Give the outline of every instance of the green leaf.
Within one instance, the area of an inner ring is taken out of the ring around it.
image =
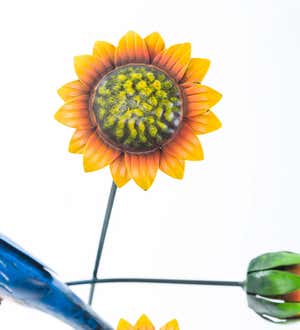
[[[283,295],[300,289],[300,276],[286,271],[272,270],[265,271],[261,271],[250,273],[248,274],[246,283],[245,288],[248,293],[259,294],[259,295],[272,297],[278,295]]]
[[[259,297],[257,297],[254,295],[247,295],[248,302],[248,306],[252,309],[257,313],[262,315],[266,315],[280,319],[285,319],[293,317],[299,314],[300,312],[300,303],[286,303],[270,301],[264,299]]]
[[[255,271],[272,269],[285,266],[288,266],[300,264],[300,254],[290,252],[280,251],[282,252],[277,252],[267,253],[260,256],[256,258],[251,261],[248,268],[248,272],[252,272]]]

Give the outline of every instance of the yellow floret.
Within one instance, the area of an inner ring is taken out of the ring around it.
[[[148,116],[146,119],[146,120],[148,124],[152,124],[156,121],[155,120],[152,116]]]
[[[140,73],[131,73],[130,76],[132,80],[140,80],[142,78],[142,74]]]
[[[135,139],[137,136],[137,130],[136,129],[132,129],[130,132],[130,137],[131,139]]]
[[[113,116],[111,116],[107,117],[104,121],[104,128],[109,128],[113,126],[116,120],[117,119]]]
[[[160,98],[164,98],[168,95],[167,94],[166,92],[162,90],[157,90],[159,91],[156,91],[155,95]]]
[[[103,119],[106,112],[106,111],[104,108],[100,108],[99,113],[99,118],[102,119]]]
[[[163,131],[167,131],[168,130],[168,126],[164,123],[158,120],[157,121],[156,123],[159,128]]]
[[[150,111],[151,111],[153,107],[149,104],[145,102],[143,102],[142,105],[145,110]]]
[[[170,122],[172,121],[174,117],[174,113],[172,111],[168,110],[167,110],[164,115],[165,119],[169,122]]]
[[[137,130],[135,128],[135,119],[130,119],[128,122],[128,128],[130,132],[130,137],[131,139],[135,139],[137,135]]]
[[[133,88],[129,87],[125,89],[127,90],[126,91],[127,95],[130,95],[131,96],[135,94],[135,92]]]
[[[145,88],[143,91],[146,96],[150,96],[153,91],[151,88]]]
[[[141,97],[138,95],[137,95],[133,97],[134,101],[138,104],[141,102]]]
[[[145,135],[139,135],[139,138],[141,142],[146,143],[147,141],[147,139]]]
[[[157,109],[156,107],[155,113],[158,118],[161,118],[163,111],[164,110],[160,107],[158,107]]]
[[[126,96],[126,92],[124,91],[120,91],[118,95],[120,97],[118,98],[124,99]]]
[[[118,122],[117,127],[119,129],[123,129],[125,126],[125,122],[126,124],[127,118],[125,117],[121,117]]]
[[[141,80],[140,82],[136,84],[137,91],[138,90],[144,90],[147,86],[147,84],[145,80]]]
[[[143,122],[141,120],[138,124],[138,129],[141,135],[142,134],[143,134],[145,130],[145,126]]]
[[[147,79],[151,82],[153,82],[155,79],[155,77],[153,73],[152,72],[148,72],[146,75]]]
[[[118,80],[121,81],[125,81],[127,79],[126,75],[122,74],[119,74],[118,76]]]
[[[109,95],[110,93],[111,92],[107,89],[106,88],[105,86],[101,86],[99,89],[99,91],[98,91],[100,95]]]
[[[139,110],[141,109],[135,108],[137,109],[133,109],[132,111],[135,115],[139,117],[143,117],[143,111]]]
[[[133,84],[132,80],[126,80],[124,84],[123,85],[124,89],[131,88]]]
[[[117,138],[122,138],[124,135],[124,129],[122,128],[118,128],[115,130],[115,134]]]
[[[161,88],[161,84],[159,80],[155,80],[152,85],[156,90],[160,90]]]
[[[149,134],[153,137],[155,137],[157,134],[157,129],[154,125],[150,125],[149,128]]]
[[[149,98],[149,103],[154,106],[157,106],[158,102],[156,98],[153,96]]]
[[[97,97],[96,100],[95,100],[98,105],[105,106],[106,101],[105,100],[103,97]]]
[[[172,88],[173,85],[171,81],[165,81],[163,84],[163,88],[168,89]]]

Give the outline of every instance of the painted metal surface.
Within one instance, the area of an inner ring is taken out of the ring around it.
[[[110,330],[114,329],[103,320],[86,304],[63,283],[59,281],[50,269],[5,236],[0,234],[0,299],[8,297],[21,304],[43,311],[63,321],[71,326],[75,329],[96,330]]]

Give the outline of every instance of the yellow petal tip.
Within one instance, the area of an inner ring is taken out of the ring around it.
[[[54,119],[63,124],[65,123],[61,120],[61,113],[59,109],[54,115]]]
[[[132,330],[133,328],[133,327],[129,322],[124,319],[120,319],[119,324],[118,322],[117,330]]]
[[[68,150],[70,153],[77,154],[81,154],[84,152],[82,150],[78,150],[78,148],[74,148],[74,146],[70,145],[69,144]]]
[[[91,172],[96,170],[98,169],[96,169],[92,166],[91,165],[86,159],[84,156],[83,163],[83,167],[85,172]]]
[[[57,90],[57,94],[64,100],[63,96],[62,95],[62,87],[58,89]]]
[[[122,188],[127,182],[119,182],[115,180],[113,180],[116,185],[118,188]]]
[[[186,42],[188,43],[182,43],[181,46],[186,49],[186,51],[190,53],[191,51],[192,46],[190,42]]]
[[[135,181],[138,186],[145,191],[149,190],[152,185],[152,182],[151,184],[143,183]]]
[[[179,324],[177,320],[176,319],[172,319],[174,320],[169,321],[166,325],[159,329],[162,330],[179,330]]]
[[[135,327],[139,328],[140,327],[148,327],[145,329],[149,330],[153,330],[152,329],[154,330],[154,327],[152,323],[148,317],[147,315],[143,314],[138,320],[135,326]]]
[[[212,94],[212,98],[216,101],[214,102],[217,103],[222,99],[223,95],[219,92],[213,89],[211,89]]]

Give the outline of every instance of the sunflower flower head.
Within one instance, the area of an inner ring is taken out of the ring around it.
[[[201,145],[196,135],[206,133],[218,129],[221,125],[217,117],[209,109],[220,100],[221,95],[213,89],[200,84],[209,67],[208,59],[191,58],[191,45],[187,43],[179,44],[166,48],[162,37],[156,32],[143,39],[136,33],[131,31],[122,37],[117,47],[103,41],[96,41],[92,55],[75,56],[75,70],[79,79],[62,86],[58,92],[65,103],[54,116],[59,122],[76,129],[71,139],[69,147],[70,152],[83,154],[84,169],[88,172],[97,170],[109,165],[114,182],[120,187],[132,179],[145,191],[151,186],[159,169],[175,179],[182,179],[184,172],[185,160],[203,160],[203,153]]]
[[[138,320],[134,326],[130,324],[130,323],[123,319],[120,320],[118,325],[117,330],[155,330],[154,326],[150,320],[146,315],[142,315]],[[169,322],[159,329],[162,330],[180,330],[178,322],[174,319]]]

